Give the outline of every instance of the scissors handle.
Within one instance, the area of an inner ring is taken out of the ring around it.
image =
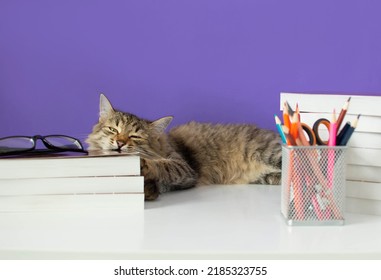
[[[309,145],[312,146],[316,145],[316,139],[315,134],[311,128],[306,124],[305,123],[301,123],[301,127],[303,131],[307,134]]]
[[[328,144],[328,140],[325,141],[321,139],[320,135],[319,134],[319,127],[320,125],[324,125],[327,129],[329,132],[330,126],[330,121],[324,118],[320,118],[314,123],[313,127],[313,131],[315,135],[316,139],[316,143],[319,145],[326,145]]]

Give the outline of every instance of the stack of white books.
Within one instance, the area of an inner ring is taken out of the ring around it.
[[[381,109],[381,96],[350,95],[287,93],[281,93],[280,103],[281,109],[284,101],[287,101],[295,108],[297,102],[301,111],[301,121],[312,126],[314,121],[321,117],[331,120],[332,116],[332,111],[335,107],[337,116],[346,100],[351,97],[349,108],[343,121],[342,126],[347,122],[353,122],[358,115],[361,114],[358,124],[348,144],[346,179],[346,208],[348,212],[381,215]]]
[[[140,174],[140,158],[138,153],[97,152],[86,155],[80,154],[54,154],[44,155],[0,158],[0,211],[27,211],[74,210],[122,208],[131,211],[144,210],[144,178]]]

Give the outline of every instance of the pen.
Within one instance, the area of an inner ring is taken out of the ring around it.
[[[275,122],[276,122],[276,126],[281,138],[283,143],[285,144],[287,142],[286,137],[281,126],[281,122],[278,116],[274,114]]]

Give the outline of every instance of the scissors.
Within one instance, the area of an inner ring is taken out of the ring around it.
[[[323,140],[319,133],[319,127],[322,125],[326,127],[329,132],[330,125],[330,121],[329,120],[324,118],[320,118],[314,123],[312,128],[306,124],[301,122],[301,126],[303,130],[307,135],[309,144],[312,146],[317,144],[320,145],[326,145],[328,144],[328,140]]]
[[[306,124],[304,123],[300,123],[302,129],[307,135],[309,144],[312,146],[317,144],[320,145],[328,145],[328,140],[323,140],[319,133],[319,129],[321,125],[325,126],[328,131],[329,131],[330,127],[330,122],[328,119],[324,118],[319,118],[319,119],[315,121],[312,128]],[[284,104],[284,112],[286,112],[287,117],[284,117],[285,121],[285,125],[291,127],[290,126],[290,121],[288,116],[290,116],[294,118],[294,114],[299,112],[298,108],[294,111],[291,107],[287,101]],[[293,120],[295,121],[294,122],[300,121],[300,117],[299,113],[299,117],[298,118]],[[286,120],[288,120],[288,125],[287,125]]]

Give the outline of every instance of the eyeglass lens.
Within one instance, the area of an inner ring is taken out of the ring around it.
[[[19,136],[9,137],[0,139],[0,154],[5,154],[22,152],[26,152],[35,148],[35,142],[36,138],[40,139],[44,142],[46,147],[50,149],[57,149],[63,151],[84,151],[83,147],[79,140],[68,136],[60,135],[49,135],[51,136],[41,137],[37,136],[33,137],[29,137]]]
[[[33,148],[34,146],[34,141],[32,138],[28,137],[10,137],[12,138],[8,138],[0,139],[0,153],[4,153],[15,152],[25,151]]]
[[[63,149],[77,150],[81,150],[83,149],[80,143],[77,139],[65,136],[47,136],[43,138],[46,141],[51,145],[58,148]]]

